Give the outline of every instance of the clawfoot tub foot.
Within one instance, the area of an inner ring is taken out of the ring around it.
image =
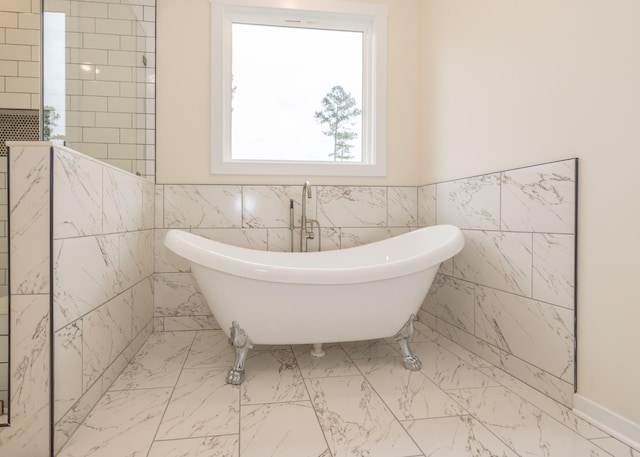
[[[246,356],[249,349],[253,348],[253,343],[244,330],[239,326],[238,322],[233,321],[230,331],[229,343],[233,345],[236,350],[236,355],[234,367],[229,370],[226,379],[226,383],[234,385],[239,385],[243,382],[245,373],[244,365],[246,360]]]
[[[409,340],[413,334],[414,331],[413,326],[413,321],[417,318],[413,313],[408,320],[393,338],[399,343],[402,354],[404,357],[404,367],[411,371],[419,371],[422,366],[421,362],[418,357],[411,352],[409,345]]]

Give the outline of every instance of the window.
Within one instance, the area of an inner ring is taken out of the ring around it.
[[[386,6],[342,1],[284,0],[213,0],[212,9],[212,174],[272,174],[380,176],[385,175],[386,115]]]

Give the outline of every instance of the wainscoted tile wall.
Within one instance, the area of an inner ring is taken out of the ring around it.
[[[167,331],[194,329],[215,329],[219,327],[198,291],[187,263],[164,248],[163,239],[168,229],[178,228],[220,241],[249,248],[276,251],[291,251],[292,245],[289,214],[290,200],[294,201],[295,223],[296,229],[293,234],[293,251],[300,251],[300,223],[303,184],[299,186],[201,185],[156,185],[155,292],[154,330]],[[407,232],[418,227],[418,188],[409,187],[312,186],[312,198],[307,200],[307,216],[319,222],[321,234],[321,250],[331,250],[361,245]],[[317,250],[318,236],[308,242],[309,250]],[[422,215],[424,221],[430,217]]]
[[[453,259],[443,264],[420,313],[421,320],[444,335],[567,406],[572,406],[574,387],[575,241],[576,187],[577,159],[568,160],[419,187],[419,214],[431,215],[420,219],[420,225],[453,223],[463,229],[466,240],[465,249]]]
[[[56,451],[61,448],[151,333],[153,310],[153,256],[154,184],[109,165],[65,148],[55,147],[53,161],[53,267],[54,377],[54,420],[55,424],[54,447]]]
[[[50,429],[49,425],[50,397],[50,268],[50,170],[51,144],[9,144],[10,193],[11,279],[11,346],[10,427],[0,427],[0,454],[15,457],[44,457],[49,455]],[[30,255],[16,255],[27,251]]]

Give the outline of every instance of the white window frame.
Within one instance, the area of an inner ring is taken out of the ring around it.
[[[359,3],[337,0],[211,0],[211,26],[212,64],[211,68],[212,136],[212,151],[211,174],[218,174],[353,176],[386,176],[386,139],[387,79],[386,70],[387,34],[386,27],[388,6],[379,4]],[[363,32],[363,57],[362,162],[342,162],[231,160],[231,28],[233,22],[278,25],[285,25],[284,20],[303,21],[310,28],[325,28],[339,30],[354,30]]]

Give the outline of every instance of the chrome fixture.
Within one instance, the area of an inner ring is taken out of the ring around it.
[[[253,343],[244,330],[239,325],[237,321],[233,321],[230,330],[230,334],[229,343],[233,345],[236,351],[234,367],[230,369],[226,377],[226,383],[234,385],[239,385],[243,382],[245,375],[245,362],[248,351],[253,347]]]
[[[307,240],[314,238],[313,226],[311,223],[311,229],[309,229],[309,221],[306,214],[306,200],[312,198],[312,190],[311,185],[309,181],[305,181],[302,191],[302,204],[301,225],[300,248],[300,252],[303,252],[307,250],[306,245]]]
[[[412,314],[408,320],[393,338],[399,343],[402,354],[404,358],[404,364],[405,368],[411,371],[419,371],[422,366],[421,362],[417,356],[413,354],[409,346],[409,341],[414,332],[413,323],[416,318],[415,314]]]
[[[291,245],[290,250],[292,253],[294,250],[294,232],[295,228],[294,217],[294,200],[290,198],[290,204],[289,208],[290,214],[290,227],[289,225],[290,233],[290,241]]]

